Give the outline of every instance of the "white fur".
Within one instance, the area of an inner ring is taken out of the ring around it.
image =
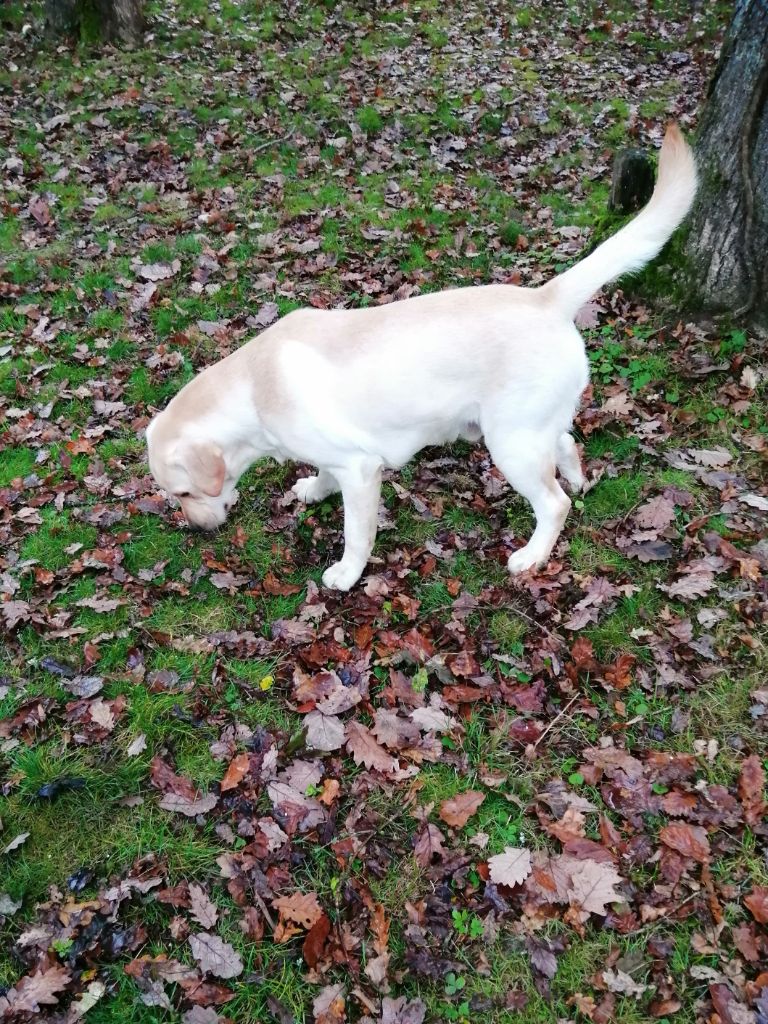
[[[236,496],[235,483],[247,466],[263,455],[315,464],[320,473],[297,481],[294,490],[301,502],[316,501],[341,490],[345,515],[343,558],[323,574],[324,585],[346,591],[361,577],[375,541],[382,469],[401,467],[425,446],[483,435],[492,457],[513,487],[532,504],[537,524],[529,542],[509,558],[508,567],[515,574],[547,561],[570,508],[570,500],[555,479],[556,467],[573,490],[581,488],[584,478],[570,430],[578,400],[588,381],[588,365],[581,337],[571,321],[580,304],[605,282],[648,261],[658,251],[685,214],[695,193],[695,170],[691,154],[676,128],[671,128],[662,149],[659,182],[651,202],[630,224],[569,271],[535,291],[499,285],[453,290],[363,310],[303,310],[291,314],[191,382],[154,421],[147,433],[151,468],[158,482],[172,493],[190,492],[181,502],[190,523],[208,528],[221,524]],[[191,465],[203,463],[216,468],[223,457],[221,493],[202,491]]]

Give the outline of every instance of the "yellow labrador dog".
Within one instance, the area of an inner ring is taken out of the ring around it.
[[[344,556],[322,574],[325,586],[348,591],[362,575],[375,540],[382,468],[400,468],[422,448],[463,438],[484,439],[494,461],[510,483],[533,507],[537,525],[528,543],[509,557],[509,572],[518,573],[547,562],[571,505],[556,478],[557,469],[573,491],[584,485],[580,462],[570,431],[578,400],[589,379],[584,344],[572,320],[582,304],[606,282],[644,265],[656,255],[689,210],[697,187],[694,158],[676,126],[670,125],[661,148],[657,183],[650,202],[631,222],[575,266],[536,290],[499,284],[448,290],[373,308],[331,311],[308,309],[293,312],[187,384],[147,428],[149,463],[158,485],[180,500],[188,524],[205,529],[220,527],[237,498],[236,481],[255,460],[266,456],[316,465],[318,474],[297,480],[293,490],[302,502],[314,502],[341,490],[344,509]]]

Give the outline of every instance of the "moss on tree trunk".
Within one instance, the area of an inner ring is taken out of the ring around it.
[[[731,313],[738,317],[768,324],[768,102],[768,4],[763,0],[737,0],[733,18],[725,37],[720,60],[710,85],[699,129],[696,152],[700,175],[699,192],[692,212],[685,253],[686,285],[691,303],[707,311]]]

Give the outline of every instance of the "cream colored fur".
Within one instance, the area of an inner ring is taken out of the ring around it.
[[[340,489],[344,506],[345,553],[323,576],[324,585],[346,591],[362,576],[375,539],[382,469],[401,467],[425,446],[483,436],[494,461],[512,485],[533,507],[537,523],[530,541],[508,559],[510,572],[521,572],[547,561],[571,505],[556,479],[556,468],[574,491],[583,485],[583,474],[570,430],[579,398],[588,381],[588,360],[573,318],[580,306],[605,283],[652,260],[688,211],[697,187],[693,155],[675,126],[669,126],[661,151],[658,182],[651,201],[634,219],[580,263],[537,290],[498,285],[444,291],[374,308],[335,311],[301,310],[292,313],[190,382],[151,423],[147,431],[150,467],[159,485],[179,498],[189,524],[210,530],[222,524],[237,497],[236,482],[248,466],[262,456],[317,465],[319,474],[298,480],[293,489],[302,502],[314,502]]]

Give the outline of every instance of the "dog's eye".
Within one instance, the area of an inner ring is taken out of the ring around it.
[[[182,498],[186,498],[190,496],[190,492],[186,491],[187,492],[180,492],[177,496],[177,497]]]

